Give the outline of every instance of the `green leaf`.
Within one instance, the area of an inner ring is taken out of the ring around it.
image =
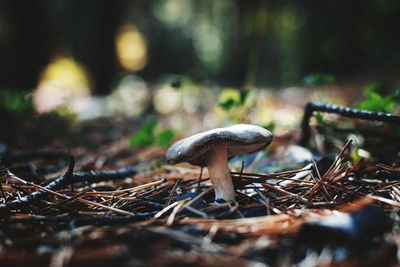
[[[34,111],[34,107],[31,98],[27,97],[28,94],[29,93],[23,90],[8,90],[4,92],[4,93],[1,105],[3,106],[6,111],[17,113],[33,113]]]
[[[222,90],[219,97],[219,101],[218,105],[223,109],[227,111],[233,108],[235,108],[240,107],[244,105],[247,99],[249,94],[249,90],[240,90],[229,88],[225,88],[227,89]]]
[[[129,139],[129,145],[134,148],[143,148],[152,145],[154,142],[154,132],[156,125],[157,127],[157,122],[152,120],[144,123],[140,129],[134,134],[131,135]]]
[[[367,97],[369,93],[373,92],[377,92],[380,86],[381,85],[377,82],[371,82],[363,86],[362,90],[364,94],[364,96],[366,96]]]
[[[249,90],[241,90],[240,93],[240,104],[243,105],[244,105],[246,101],[249,94]]]
[[[319,112],[313,115],[313,116],[319,124],[324,124],[324,120],[323,115]]]
[[[157,125],[157,122],[153,120],[150,120],[144,123],[139,131],[141,131],[147,134],[152,135]]]
[[[335,82],[336,79],[334,75],[327,73],[314,73],[309,75],[304,78],[304,83],[308,86],[315,86],[323,84],[330,84],[334,82]]]
[[[138,132],[138,133],[131,135],[131,137],[129,139],[129,145],[134,148],[141,148],[149,146],[153,144],[153,140],[152,136],[150,136],[142,132]]]
[[[147,147],[151,145],[158,145],[164,147],[166,147],[170,145],[172,141],[176,134],[172,129],[164,129],[156,132],[157,125],[157,121],[151,120],[144,123],[137,132],[131,135],[129,139],[129,145],[134,148],[142,148]]]
[[[391,112],[395,109],[396,105],[393,97],[391,96],[384,96],[378,93],[377,90],[378,90],[380,85],[378,83],[374,82],[368,84],[363,87],[363,92],[365,97],[366,98],[356,105],[358,109],[371,111],[378,112]]]
[[[264,128],[270,131],[271,132],[273,132],[275,130],[276,126],[275,122],[271,122],[267,124],[262,126]]]
[[[157,145],[164,147],[168,147],[171,143],[176,134],[175,133],[172,129],[170,129],[166,128],[168,129],[164,129],[157,133],[156,138],[155,136],[156,142]]]
[[[226,111],[231,109],[237,105],[234,99],[233,98],[229,98],[223,101],[218,103],[218,104],[222,109],[226,110]]]

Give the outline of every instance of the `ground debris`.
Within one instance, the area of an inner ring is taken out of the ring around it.
[[[368,162],[351,163],[349,156],[349,141],[328,165],[322,169],[321,161],[314,161],[302,168],[273,173],[254,173],[246,169],[232,173],[236,190],[237,202],[216,204],[207,171],[187,165],[154,167],[150,161],[119,160],[130,165],[87,170],[96,164],[82,163],[81,158],[69,158],[69,167],[64,154],[61,161],[51,162],[45,157],[38,161],[42,153],[9,157],[9,164],[1,173],[0,218],[0,265],[50,265],[80,266],[90,264],[102,266],[112,264],[146,266],[169,266],[173,264],[188,264],[195,266],[278,266],[309,261],[330,264],[337,262],[354,266],[361,266],[384,262],[395,263],[398,243],[395,232],[398,227],[396,212],[400,206],[400,182],[392,177],[399,174],[398,167]],[[51,170],[46,176],[32,180],[25,179],[26,169],[23,162],[34,163],[36,168]],[[316,237],[318,242],[311,242],[315,232],[323,233],[323,238]],[[162,150],[151,149],[143,153],[162,154]],[[355,223],[344,218],[345,224],[338,220],[342,216],[355,219]],[[331,237],[338,237],[338,232],[346,237],[339,242]],[[377,233],[365,243],[365,237],[370,233]],[[392,233],[391,242],[384,238],[387,233]],[[356,243],[359,249],[351,249]],[[19,161],[13,166],[12,159]],[[43,155],[58,155],[56,152]],[[384,228],[379,223],[384,221]]]

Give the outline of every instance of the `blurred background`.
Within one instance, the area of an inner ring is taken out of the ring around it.
[[[81,79],[87,81],[92,91],[99,94],[109,93],[114,83],[125,73],[135,73],[147,81],[153,81],[167,73],[185,74],[199,81],[212,80],[220,84],[241,86],[251,82],[260,85],[287,86],[300,83],[307,74],[318,72],[330,73],[340,78],[360,77],[372,75],[398,75],[400,60],[400,35],[398,31],[400,23],[400,2],[395,0],[342,1],[292,1],[256,0],[252,1],[210,0],[140,0],[122,1],[90,0],[86,1],[70,0],[34,1],[0,0],[0,87],[5,88],[33,88],[45,78],[46,72],[64,63],[83,71]]]
[[[243,100],[243,90],[262,90],[266,95],[254,97],[266,100],[261,104],[274,108],[269,99],[280,94],[285,103],[303,105],[307,98],[307,87],[316,86],[329,92],[337,90],[350,99],[364,87],[389,93],[395,90],[400,82],[400,2],[396,0],[317,1],[239,0],[114,0],[46,0],[36,1],[0,0],[0,91],[2,112],[22,112],[33,109],[38,113],[46,113],[57,109],[82,119],[119,114],[134,116],[154,112],[167,114],[179,111],[204,114],[203,125],[215,126],[215,119],[206,114],[218,101],[226,110]],[[256,111],[254,117],[266,117],[263,111]],[[288,115],[284,112],[275,116],[282,118]],[[1,119],[11,119],[9,113]],[[293,92],[284,88],[297,88]],[[182,128],[182,124],[172,126]]]

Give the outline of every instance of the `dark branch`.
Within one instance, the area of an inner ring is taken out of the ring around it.
[[[302,124],[302,135],[299,144],[303,146],[307,146],[311,135],[311,132],[309,124],[310,119],[314,112],[321,112],[337,114],[346,117],[360,119],[364,120],[377,121],[400,124],[400,116],[395,114],[380,112],[374,112],[356,109],[329,104],[309,102],[306,106],[304,112]]]
[[[97,171],[79,172],[73,173],[75,161],[71,155],[67,172],[63,175],[55,179],[43,186],[47,189],[52,190],[57,190],[72,184],[79,183],[85,183],[90,184],[108,180],[117,179],[123,179],[131,176],[137,173],[136,169],[132,166],[127,167],[115,170],[105,171]],[[37,203],[37,201],[44,199],[48,196],[49,192],[43,190],[39,190],[34,192],[29,195],[17,200],[12,201],[5,204],[0,204],[0,211],[7,211],[15,209],[19,209],[25,205]]]

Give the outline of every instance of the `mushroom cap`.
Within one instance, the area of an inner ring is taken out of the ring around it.
[[[219,145],[226,145],[227,149],[227,153],[229,158],[237,155],[241,155],[260,150],[270,144],[272,140],[272,134],[267,130],[258,126],[246,124],[238,124],[227,127],[214,129],[193,135],[176,142],[170,147],[166,153],[167,162],[170,164],[174,164],[182,162],[188,162],[194,165],[201,166],[207,166],[207,153]]]

